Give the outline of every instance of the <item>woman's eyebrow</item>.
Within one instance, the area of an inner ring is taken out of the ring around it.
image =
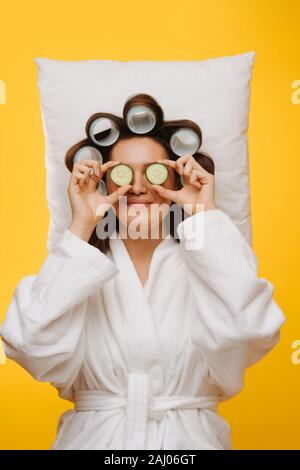
[[[136,167],[141,166],[143,168],[144,168],[154,163],[158,163],[155,161],[151,161],[153,160],[146,162],[145,162],[138,164],[140,163],[136,163],[133,165],[131,166],[138,166]],[[127,164],[131,165],[130,163]]]
[[[148,166],[153,163],[155,162],[152,161],[148,161],[150,162],[144,162],[142,166],[144,167]]]
[[[141,166],[143,168],[144,168],[154,163],[157,163],[154,161],[150,161],[148,162],[141,163],[139,164],[140,163],[135,163],[134,167],[135,166],[138,166],[136,167]]]
[[[150,164],[157,163],[156,161],[148,161],[150,162],[146,162],[141,166],[146,167],[144,166],[149,166]]]

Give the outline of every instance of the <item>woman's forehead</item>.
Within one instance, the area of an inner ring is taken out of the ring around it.
[[[158,159],[163,158],[170,158],[166,150],[160,143],[149,137],[134,137],[127,139],[121,140],[116,144],[114,146],[111,153],[111,159],[134,164],[139,164],[150,163]]]

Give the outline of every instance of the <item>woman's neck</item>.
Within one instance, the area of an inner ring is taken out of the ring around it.
[[[142,238],[132,239],[131,237],[123,238],[122,239],[129,255],[134,265],[141,282],[143,286],[148,278],[149,270],[151,262],[152,257],[155,249],[161,243],[163,239],[162,235],[160,230],[159,238]]]

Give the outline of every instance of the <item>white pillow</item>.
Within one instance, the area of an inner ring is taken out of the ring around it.
[[[123,105],[129,96],[136,93],[147,93],[153,96],[162,107],[165,119],[191,119],[199,125],[203,134],[203,142],[200,150],[209,153],[215,161],[216,193],[216,202],[219,208],[228,214],[251,246],[252,244],[252,232],[249,187],[248,142],[247,132],[251,81],[255,52],[251,52],[199,61],[132,61],[126,62],[110,60],[65,61],[42,58],[35,58],[38,69],[38,84],[41,101],[42,122],[46,140],[47,198],[50,214],[50,222],[47,245],[48,253],[52,249],[58,238],[71,221],[71,209],[66,189],[71,175],[64,164],[65,153],[72,145],[85,137],[85,125],[88,118],[95,112],[109,112],[122,116]]]

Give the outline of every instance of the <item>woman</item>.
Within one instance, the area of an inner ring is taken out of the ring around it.
[[[257,277],[257,261],[254,253],[229,216],[216,206],[214,167],[210,157],[200,152],[176,158],[168,145],[168,130],[188,124],[187,120],[164,123],[162,109],[150,95],[141,94],[130,99],[125,106],[143,103],[152,107],[160,118],[159,128],[145,135],[132,134],[124,127],[118,140],[104,151],[104,163],[91,159],[74,162],[74,154],[86,141],[76,144],[66,154],[66,165],[72,172],[68,189],[72,212],[72,221],[46,259],[39,273],[22,279],[17,286],[0,332],[4,341],[6,355],[20,364],[37,380],[50,382],[64,399],[69,400],[76,405],[61,416],[52,449],[232,449],[230,427],[217,412],[218,402],[236,395],[243,388],[245,369],[260,360],[278,343],[285,317],[273,298],[273,286],[267,279]],[[151,211],[154,206],[171,208],[173,203],[189,212],[189,216],[170,229],[171,237],[165,239],[163,225],[166,219],[166,209],[156,219]],[[145,168],[156,162],[163,163],[168,169],[168,178],[162,185],[151,184],[145,176]],[[116,215],[117,229],[106,239],[98,239],[96,227],[103,220],[110,207]],[[133,170],[132,184],[119,186],[109,177],[113,168],[122,162]],[[136,220],[138,208],[142,214],[141,223],[148,222],[147,237],[130,237],[130,225]],[[106,195],[97,191],[99,180],[106,182]],[[151,237],[150,227],[158,228],[158,238]],[[199,246],[199,234],[203,228],[204,242]],[[201,130],[190,122],[190,126],[197,130],[201,142]],[[126,236],[118,237],[121,227]],[[126,199],[125,212],[120,203]]]

